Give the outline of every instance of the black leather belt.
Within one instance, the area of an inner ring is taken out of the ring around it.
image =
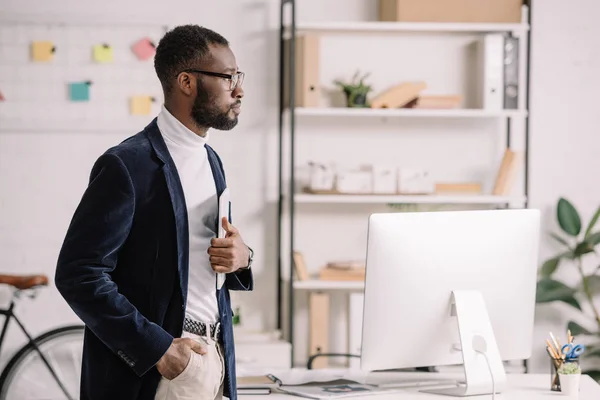
[[[220,321],[215,324],[207,324],[203,322],[185,318],[184,321],[183,330],[190,333],[195,334],[200,336],[209,337],[216,341],[220,340]]]

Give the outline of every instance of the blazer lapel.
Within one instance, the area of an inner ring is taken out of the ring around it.
[[[177,243],[178,267],[181,293],[185,304],[187,304],[189,257],[189,233],[187,209],[181,182],[174,163],[172,159],[160,132],[155,118],[145,129],[148,138],[157,156],[163,164],[162,168],[164,173],[172,205],[175,218]]]

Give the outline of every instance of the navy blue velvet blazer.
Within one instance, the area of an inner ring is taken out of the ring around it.
[[[88,186],[74,214],[59,255],[55,277],[55,285],[69,305],[86,325],[84,342],[81,387],[81,400],[132,399],[153,399],[160,379],[155,364],[168,348],[174,337],[180,337],[185,313],[188,284],[188,219],[183,191],[177,171],[154,119],[144,130],[106,151],[94,164]],[[229,290],[253,290],[253,279],[251,269],[227,274],[226,283],[217,293],[222,326],[226,373],[224,395],[236,400],[235,358]],[[205,145],[219,196],[226,187],[225,175],[219,157],[210,146]]]

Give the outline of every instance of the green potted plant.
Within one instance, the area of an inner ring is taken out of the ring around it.
[[[558,371],[561,389],[562,393],[569,396],[577,395],[579,391],[581,372],[581,368],[577,363],[573,362],[567,362],[560,366]]]
[[[550,233],[551,237],[562,247],[561,251],[544,262],[539,271],[539,279],[537,283],[536,303],[563,302],[582,314],[585,318],[589,319],[589,324],[585,327],[573,321],[568,322],[568,328],[573,336],[583,336],[587,340],[585,357],[592,364],[600,365],[600,316],[598,305],[594,303],[594,297],[600,293],[600,265],[595,248],[600,242],[600,230],[594,232],[595,225],[600,217],[600,206],[584,228],[579,213],[570,201],[564,198],[559,198],[556,209],[556,218],[562,233]],[[574,269],[578,283],[570,286],[554,278],[555,274],[559,267]],[[582,371],[600,382],[600,368],[592,367]],[[584,259],[589,260],[598,266],[591,270],[584,269]]]
[[[365,83],[365,79],[371,74],[367,73],[361,76],[360,75],[359,71],[357,71],[350,82],[345,82],[341,80],[334,80],[334,84],[341,88],[346,96],[347,107],[369,107],[367,97],[372,88],[371,86]]]

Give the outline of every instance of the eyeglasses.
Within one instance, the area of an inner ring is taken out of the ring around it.
[[[238,72],[234,74],[227,74],[201,70],[195,69],[187,69],[180,72],[187,72],[196,73],[223,78],[229,80],[230,84],[229,90],[232,91],[236,89],[237,87],[241,87],[244,80],[245,74],[244,72]]]

